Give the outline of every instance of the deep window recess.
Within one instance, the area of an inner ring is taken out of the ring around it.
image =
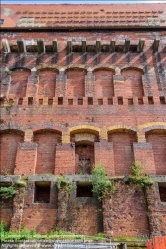
[[[35,187],[34,202],[37,203],[49,203],[50,201],[50,182],[37,182],[35,183]]]
[[[77,182],[77,195],[75,196],[80,197],[93,197],[92,186],[92,184],[88,182]]]
[[[159,183],[159,190],[160,198],[161,202],[166,202],[166,183]]]

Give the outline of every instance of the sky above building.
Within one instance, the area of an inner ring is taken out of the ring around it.
[[[56,0],[52,1],[40,0],[23,0],[25,1],[19,0],[1,0],[1,4],[42,4],[40,3],[45,4],[114,4],[112,3],[127,4],[144,3],[166,3],[166,0],[157,0],[159,1],[153,0],[115,0],[79,0]]]

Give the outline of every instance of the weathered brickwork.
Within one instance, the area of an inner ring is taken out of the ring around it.
[[[166,174],[166,62],[165,58],[166,50],[166,4],[152,4],[150,5],[92,5],[92,10],[86,5],[34,5],[33,11],[29,12],[29,7],[25,5],[2,5],[2,16],[4,23],[1,27],[2,44],[0,46],[1,55],[0,64],[1,68],[0,103],[1,112],[0,123],[1,128],[0,137],[0,146],[2,185],[6,184],[4,176],[11,175],[10,179],[7,184],[12,183],[12,175],[28,176],[28,183],[25,193],[22,187],[8,205],[2,199],[2,218],[11,229],[18,229],[22,226],[45,233],[57,228],[75,233],[91,235],[103,232],[109,237],[128,236],[136,236],[140,234],[165,234],[166,220],[165,194]],[[90,177],[93,165],[103,164],[109,177],[115,179],[116,191],[103,200],[102,206],[88,191],[81,196],[77,193],[77,188],[84,185],[87,189],[91,181]],[[132,173],[133,161],[143,164],[143,172],[149,175],[156,176],[155,185],[144,192],[139,186],[125,182],[126,176]],[[63,190],[57,191],[56,184],[58,175],[66,175],[75,187],[69,195]]]

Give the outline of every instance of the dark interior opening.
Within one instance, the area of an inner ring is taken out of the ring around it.
[[[166,183],[161,184],[163,183],[159,184],[159,190],[160,198],[161,202],[166,202]]]
[[[35,189],[34,202],[37,203],[49,203],[50,201],[50,182],[36,182],[35,185]]]
[[[80,197],[93,197],[92,186],[92,184],[88,182],[89,183],[77,183],[77,195],[75,196]]]

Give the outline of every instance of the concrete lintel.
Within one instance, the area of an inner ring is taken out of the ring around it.
[[[99,37],[96,41],[96,53],[100,53],[101,51],[101,39]]]
[[[115,39],[111,39],[110,44],[110,51],[111,53],[115,52],[115,46],[116,40]]]
[[[17,40],[18,52],[21,53],[26,53],[26,47],[24,39],[19,39]]]
[[[72,52],[72,38],[69,38],[67,42],[67,52],[70,53]]]
[[[138,52],[143,52],[144,47],[145,43],[145,39],[144,38],[140,38],[142,39],[139,39],[139,41],[137,49]]]
[[[38,53],[41,54],[41,53],[45,53],[45,47],[44,40],[45,39],[41,38],[37,40],[38,49]]]
[[[57,39],[54,39],[53,42],[53,52],[58,53],[58,46]]]
[[[3,183],[10,183],[18,181],[21,177],[20,175],[10,175],[12,176],[8,175],[1,175],[0,178],[0,182]]]
[[[82,53],[85,53],[86,51],[86,39],[82,39]]]
[[[158,51],[159,46],[160,42],[160,38],[155,38],[154,40],[153,47],[153,51],[156,52]]]
[[[12,52],[11,51],[9,44],[7,39],[2,39],[2,43],[4,51],[8,53]]]
[[[130,46],[130,40],[131,39],[127,38],[126,37],[124,47],[123,50],[124,54],[125,53],[129,52]]]

